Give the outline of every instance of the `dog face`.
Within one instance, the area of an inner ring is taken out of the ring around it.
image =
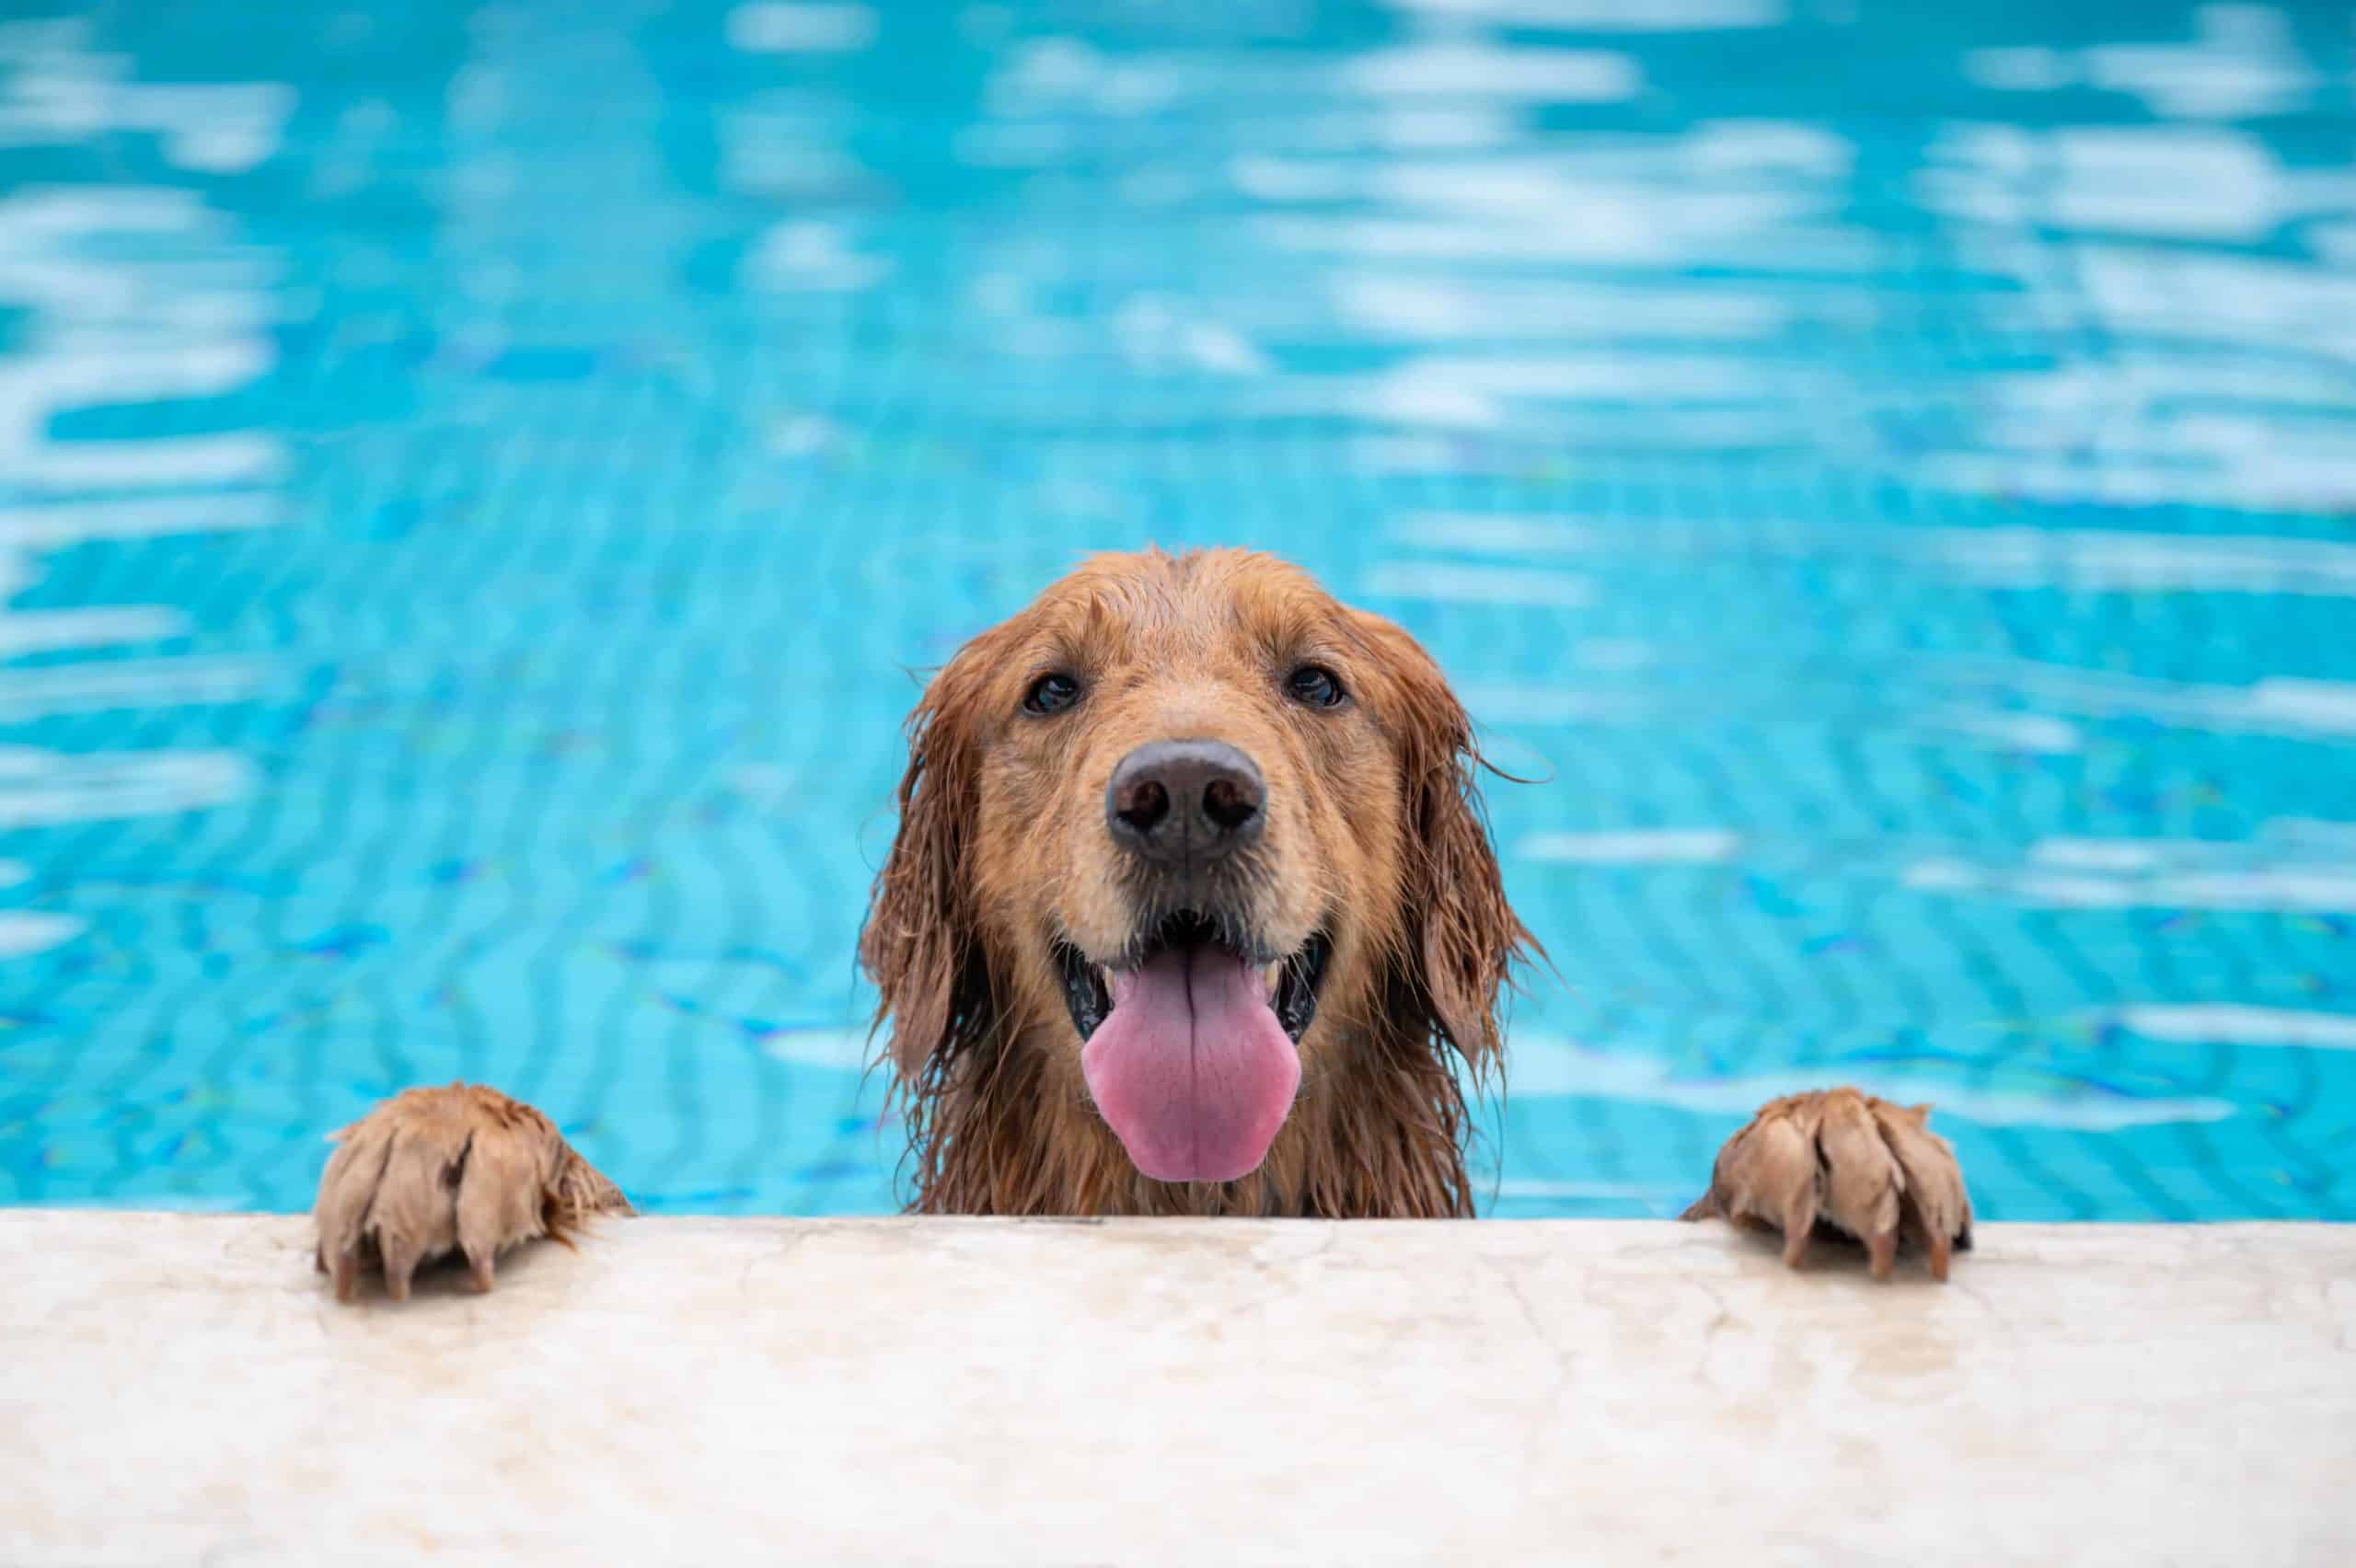
[[[881,989],[902,1077],[920,1093],[953,1090],[947,1063],[972,1049],[1045,1053],[1050,1066],[1025,1081],[1079,1084],[1142,1175],[1158,1182],[1232,1182],[1259,1168],[1310,1078],[1345,1074],[1369,1043],[1449,1045],[1479,1064],[1496,1051],[1497,988],[1526,935],[1507,905],[1472,786],[1470,726],[1431,660],[1396,626],[1335,602],[1300,571],[1264,555],[1225,551],[1173,558],[1157,553],[1097,558],[963,650],[931,685],[913,719],[899,833],[880,880],[861,951]]]

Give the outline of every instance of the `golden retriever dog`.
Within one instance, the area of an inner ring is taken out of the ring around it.
[[[1480,759],[1468,717],[1432,658],[1398,626],[1334,600],[1302,571],[1261,553],[1219,551],[1097,557],[961,650],[930,684],[910,721],[896,836],[877,879],[860,948],[912,1145],[915,1212],[943,1215],[1471,1217],[1468,1102],[1503,1066],[1500,1002],[1516,966],[1543,955],[1507,902],[1476,787]],[[629,1205],[537,1112],[483,1086],[410,1090],[341,1134],[318,1197],[318,1262],[345,1299],[372,1268],[401,1299],[421,1260],[459,1253],[486,1289],[502,1250]],[[1862,1239],[1877,1274],[1887,1274],[1901,1238],[1921,1246],[1944,1279],[1951,1248],[1969,1245],[1969,1209],[1951,1151],[1911,1110],[1841,1089],[1775,1101],[1724,1147],[1708,1193],[1687,1213],[1780,1229],[1792,1263],[1819,1232]]]

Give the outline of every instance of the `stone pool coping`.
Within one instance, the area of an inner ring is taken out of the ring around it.
[[[1944,1289],[1912,1271],[1877,1286],[1846,1258],[1788,1274],[1763,1246],[1722,1228],[1644,1222],[1376,1223],[645,1219],[606,1224],[575,1253],[542,1245],[511,1261],[486,1298],[438,1275],[409,1305],[336,1306],[311,1271],[301,1217],[0,1210],[0,1560],[14,1563],[310,1563],[351,1561],[1157,1562],[2351,1562],[2356,1549],[2356,1226],[1988,1226]]]

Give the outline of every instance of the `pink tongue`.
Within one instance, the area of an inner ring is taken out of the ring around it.
[[[1213,948],[1163,951],[1136,972],[1110,974],[1113,1010],[1082,1049],[1082,1069],[1091,1095],[1142,1174],[1159,1181],[1229,1181],[1256,1170],[1291,1105],[1301,1072],[1298,1053],[1267,1004],[1261,973],[1235,956]]]

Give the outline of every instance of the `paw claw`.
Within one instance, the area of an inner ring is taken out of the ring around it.
[[[1897,1249],[1897,1234],[1893,1229],[1876,1233],[1868,1239],[1869,1266],[1872,1276],[1877,1280],[1887,1279],[1892,1271]]]
[[[421,1250],[415,1241],[407,1238],[387,1237],[382,1240],[384,1277],[388,1294],[395,1302],[406,1301],[410,1296],[413,1274],[420,1260]]]

